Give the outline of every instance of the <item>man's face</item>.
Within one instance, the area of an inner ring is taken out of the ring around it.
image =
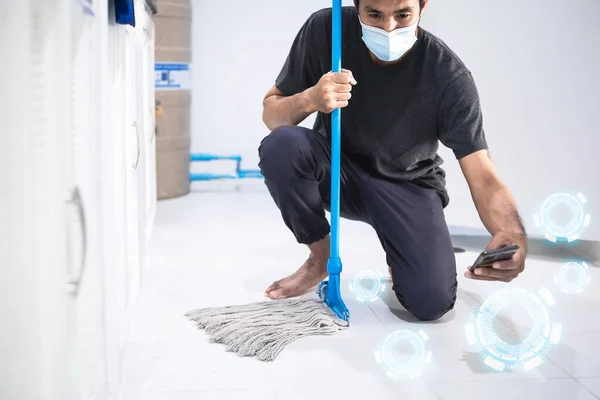
[[[379,28],[388,32],[414,24],[418,21],[421,13],[419,0],[360,0],[358,10],[360,18],[364,24]],[[425,2],[425,8],[428,2]]]

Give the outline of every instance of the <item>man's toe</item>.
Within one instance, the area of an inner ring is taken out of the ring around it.
[[[271,284],[264,292],[268,294],[270,292],[279,288],[281,280],[280,280]]]
[[[284,294],[282,293],[284,292],[283,289],[277,289],[269,292],[268,296],[272,299],[275,300],[277,300],[285,298]]]

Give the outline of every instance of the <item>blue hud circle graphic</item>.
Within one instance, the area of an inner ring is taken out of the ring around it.
[[[422,329],[417,332],[406,329],[396,331],[387,336],[383,343],[375,353],[375,358],[377,363],[383,366],[387,375],[394,379],[404,378],[407,379],[414,379],[418,377],[430,362],[432,357],[431,351],[427,350],[426,342],[428,341],[428,337]],[[396,352],[394,348],[399,345],[403,345],[410,348],[408,357],[400,357]]]
[[[537,294],[521,289],[506,289],[495,293],[491,296],[475,311],[471,321],[465,326],[465,331],[469,345],[476,345],[480,347],[484,363],[494,370],[500,371],[521,369],[526,371],[535,368],[543,363],[542,355],[560,340],[562,326],[551,322],[549,309],[555,302],[549,291],[542,288]],[[532,321],[531,330],[527,337],[517,344],[507,343],[495,330],[493,326],[494,320],[502,310],[510,306],[518,306],[528,313]]]
[[[373,302],[379,299],[382,294],[385,290],[385,284],[382,283],[382,274],[371,271],[363,271],[356,275],[349,285],[349,291],[361,302]]]
[[[588,265],[584,262],[579,263],[577,262],[568,262],[561,266],[561,267],[555,276],[555,282],[562,291],[569,294],[574,294],[581,293],[589,283],[591,278],[588,271]]]
[[[557,193],[547,198],[542,205],[538,213],[534,215],[534,221],[537,227],[543,231],[546,239],[552,242],[572,242],[578,239],[583,229],[589,226],[591,217],[587,209],[587,199],[580,193],[573,195],[566,193]],[[565,225],[560,225],[555,222],[550,215],[553,209],[560,204],[564,204],[569,208],[572,214],[571,220]]]

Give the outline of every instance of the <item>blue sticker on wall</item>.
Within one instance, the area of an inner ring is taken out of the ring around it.
[[[167,63],[163,62],[155,63],[155,90],[191,90],[191,67],[190,63],[173,62]]]

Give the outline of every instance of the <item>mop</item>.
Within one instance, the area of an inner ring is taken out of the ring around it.
[[[328,280],[321,282],[317,291],[318,299],[295,298],[280,300],[270,300],[249,304],[207,308],[190,311],[184,315],[207,333],[212,343],[224,344],[226,351],[235,353],[242,357],[253,357],[262,361],[273,361],[287,345],[302,337],[318,335],[331,335],[349,327],[350,314],[342,299],[340,289],[340,277],[342,265],[339,255],[340,186],[341,134],[341,109],[336,109],[331,113],[332,129],[331,182],[331,212],[330,257],[327,264]],[[332,72],[341,72],[341,0],[333,0],[332,37]]]

